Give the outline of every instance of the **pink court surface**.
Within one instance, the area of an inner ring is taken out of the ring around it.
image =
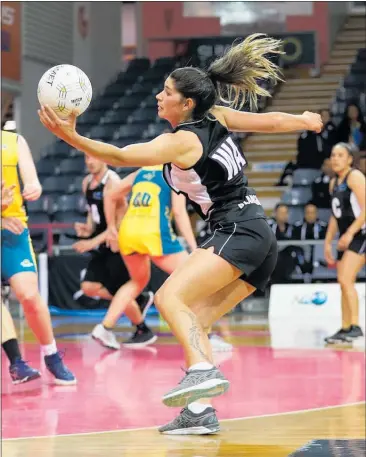
[[[113,352],[102,348],[88,336],[95,322],[72,318],[58,318],[54,321],[59,348],[65,351],[65,361],[78,377],[77,386],[54,386],[44,367],[39,348],[28,330],[24,330],[22,348],[25,359],[42,370],[42,379],[14,387],[10,381],[6,359],[2,358],[2,448],[4,457],[24,457],[153,456],[158,457],[279,456],[327,456],[336,455],[348,457],[364,455],[365,425],[365,356],[362,348],[323,347],[321,335],[308,342],[300,340],[298,347],[272,348],[271,337],[267,324],[235,319],[226,319],[220,329],[227,340],[235,345],[233,352],[216,354],[216,362],[232,383],[228,393],[214,400],[214,406],[222,423],[221,434],[208,436],[166,436],[158,434],[156,427],[172,419],[180,410],[165,407],[161,401],[161,396],[182,378],[183,356],[182,351],[166,328],[154,327],[160,336],[156,345],[140,350],[124,350]],[[131,329],[120,326],[118,337],[123,340]],[[333,446],[344,451],[333,455]]]

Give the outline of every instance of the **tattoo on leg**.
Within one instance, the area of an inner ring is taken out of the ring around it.
[[[207,362],[212,363],[212,362],[204,351],[201,347],[200,342],[200,337],[203,336],[202,333],[201,329],[196,316],[193,312],[189,311],[180,311],[185,314],[189,317],[191,321],[191,325],[189,331],[189,342],[192,348],[200,354]]]

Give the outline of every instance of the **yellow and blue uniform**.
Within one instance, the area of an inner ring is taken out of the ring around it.
[[[14,217],[20,220],[25,227],[23,232],[19,235],[13,233],[6,229],[2,229],[1,234],[1,257],[2,279],[8,280],[17,273],[26,272],[36,272],[36,261],[27,225],[27,215],[24,207],[23,200],[18,173],[18,136],[12,132],[1,131],[1,154],[2,178],[5,182],[5,186],[8,187],[15,185],[13,202],[4,210],[2,210],[1,218]]]
[[[132,187],[132,191],[128,209],[123,219],[120,227],[118,240],[121,254],[125,255],[136,254],[146,254],[152,256],[160,256],[177,253],[184,250],[175,233],[172,227],[172,191],[166,183],[163,176],[163,166],[155,166],[153,167],[144,167],[139,170],[136,176]]]

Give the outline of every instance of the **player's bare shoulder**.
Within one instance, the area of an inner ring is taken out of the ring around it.
[[[109,180],[110,181],[113,182],[117,182],[121,181],[121,179],[117,172],[111,169],[109,169],[108,172],[108,179],[107,184]]]
[[[365,182],[366,179],[364,174],[359,170],[357,169],[353,169],[349,174],[347,178],[347,184],[352,186],[353,185],[361,184],[361,183]]]

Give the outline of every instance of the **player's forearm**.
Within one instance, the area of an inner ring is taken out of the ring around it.
[[[291,132],[305,130],[315,130],[314,118],[306,114],[296,115],[281,112],[255,113],[242,112],[226,107],[215,107],[214,111],[221,112],[224,116],[226,123],[230,131],[254,132],[275,133]],[[316,126],[320,129],[320,124]]]
[[[306,118],[302,115],[294,115],[286,113],[278,112],[274,112],[270,113],[264,113],[263,116],[267,117],[269,125],[270,126],[268,132],[280,133],[289,132],[294,132],[298,131],[307,130],[309,126]]]
[[[330,219],[329,221],[327,230],[325,238],[325,243],[329,244],[333,241],[338,230],[338,225],[336,220],[333,215]]]
[[[105,243],[107,236],[107,232],[105,231],[91,239],[90,240],[91,245],[92,245],[91,249],[93,249],[100,245],[101,244]]]
[[[120,148],[109,144],[97,141],[75,134],[75,135],[70,143],[72,146],[81,151],[104,162],[113,166],[129,166],[129,164],[125,163],[123,152]]]
[[[89,211],[86,222],[86,231],[88,232],[87,236],[90,236],[94,232],[95,228],[92,217]]]

